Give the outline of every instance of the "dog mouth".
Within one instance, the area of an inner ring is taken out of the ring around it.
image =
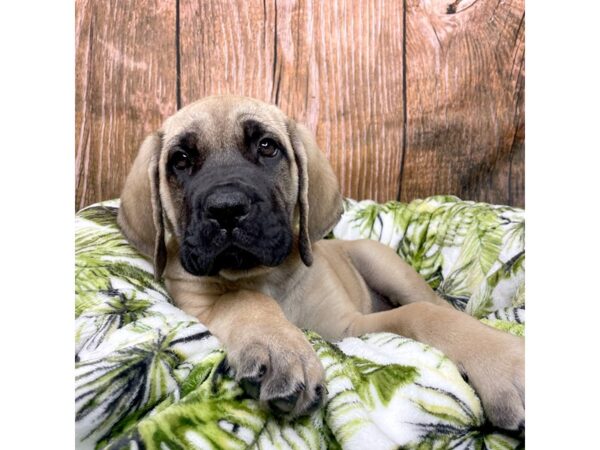
[[[293,240],[291,229],[283,225],[266,227],[236,227],[232,229],[223,229],[213,222],[209,221],[199,226],[189,228],[185,234],[180,253],[180,260],[185,270],[190,273],[197,276],[217,276],[222,269],[245,271],[261,266],[273,267],[279,265],[291,253]]]
[[[222,269],[239,270],[248,270],[261,265],[261,262],[257,256],[246,250],[240,248],[234,245],[228,247],[216,256],[213,262],[212,266],[209,270],[208,275],[213,276],[217,275]]]

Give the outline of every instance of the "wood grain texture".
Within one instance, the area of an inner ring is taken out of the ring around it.
[[[176,5],[174,1],[149,0],[120,0],[100,1],[76,0],[76,207],[80,208],[93,202],[118,197],[125,178],[144,136],[158,127],[163,119],[176,111]]]
[[[438,193],[455,194],[462,198],[497,203],[524,205],[523,179],[524,127],[523,103],[524,83],[524,0],[430,0],[424,1],[408,0],[406,14],[406,75],[407,135],[400,194],[403,201]]]
[[[199,2],[194,0],[180,0],[180,60],[181,100],[183,105],[206,95],[228,93],[251,96],[276,104],[291,117],[306,124],[316,133],[317,141],[330,160],[338,176],[344,194],[356,198],[371,198],[381,201],[396,198],[399,182],[403,135],[402,66],[403,13],[402,2],[389,0],[329,1],[296,0],[230,1]]]
[[[244,0],[138,0],[106,1],[76,0],[76,208],[117,196],[142,139],[180,106],[210,94],[231,93],[255,97],[279,105],[288,115],[310,126],[334,167],[345,195],[382,201],[398,198],[404,201],[435,194],[455,194],[466,199],[524,206],[524,0]]]

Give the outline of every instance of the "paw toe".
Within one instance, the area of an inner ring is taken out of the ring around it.
[[[289,395],[284,397],[274,399],[269,401],[268,404],[270,408],[275,414],[282,415],[288,414],[292,412],[296,406],[296,404],[301,393],[301,391],[299,390]]]
[[[311,414],[320,408],[324,402],[326,395],[326,388],[320,384],[315,387],[314,393],[314,397],[307,406],[306,409],[305,414]]]
[[[243,390],[251,397],[256,400],[258,400],[260,395],[260,391],[261,385],[260,379],[253,377],[246,378],[242,378],[239,383]]]

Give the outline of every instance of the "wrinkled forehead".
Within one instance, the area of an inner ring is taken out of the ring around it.
[[[287,129],[287,117],[276,107],[253,99],[226,96],[228,97],[210,97],[191,104],[183,108],[165,121],[162,128],[163,134],[163,144],[167,147],[177,144],[182,137],[193,133],[207,145],[213,148],[227,148],[236,145],[250,129],[259,128],[259,131],[272,134],[279,138],[284,145],[289,145],[289,139]]]

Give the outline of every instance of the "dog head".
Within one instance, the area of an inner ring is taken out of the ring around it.
[[[317,146],[313,136],[305,127],[288,118],[276,107],[253,99],[230,96],[206,97],[182,109],[165,121],[161,129],[147,137],[141,146],[123,189],[118,221],[124,233],[131,243],[144,253],[154,258],[155,274],[160,277],[167,262],[166,235],[177,240],[182,267],[191,274],[201,276],[222,274],[245,273],[256,268],[273,267],[282,263],[296,246],[305,265],[312,264],[311,243],[324,237],[338,220],[342,211],[342,202],[336,178],[328,162]]]

